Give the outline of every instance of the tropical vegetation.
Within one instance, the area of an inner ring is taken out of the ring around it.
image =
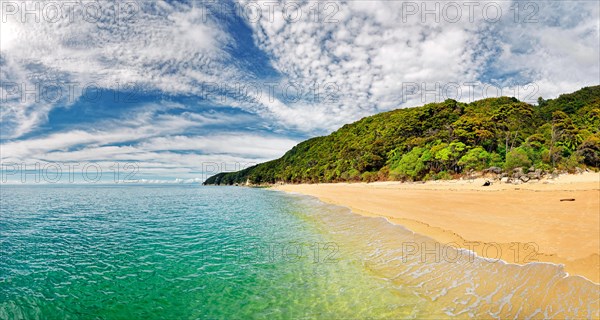
[[[532,168],[545,171],[558,170],[573,171],[579,168],[598,168],[600,164],[600,86],[594,86],[547,100],[539,98],[537,105],[522,102],[512,97],[489,98],[469,103],[447,100],[440,103],[431,103],[420,107],[399,109],[366,117],[354,123],[345,125],[328,136],[318,137],[300,143],[278,159],[257,165],[237,172],[221,173],[207,179],[205,183],[227,185],[238,184],[308,183],[363,181],[407,180],[411,181],[452,178],[493,167],[508,171],[518,168]]]

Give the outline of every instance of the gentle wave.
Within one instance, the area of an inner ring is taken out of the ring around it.
[[[501,260],[482,257],[467,249],[439,246],[435,253],[418,250],[419,254],[403,251],[403,246],[416,244],[425,246],[425,250],[435,248],[436,240],[417,234],[403,227],[390,223],[387,219],[361,216],[353,213],[348,208],[325,204],[313,197],[297,195],[292,196],[315,207],[315,212],[323,213],[313,215],[319,222],[330,228],[330,233],[353,248],[351,254],[362,259],[365,269],[401,288],[409,287],[418,296],[428,301],[425,312],[418,316],[427,318],[446,317],[493,318],[497,319],[514,318],[557,318],[561,319],[578,318],[600,318],[600,286],[582,277],[568,275],[561,265],[537,262],[524,265],[511,264]],[[318,207],[328,207],[319,211]]]

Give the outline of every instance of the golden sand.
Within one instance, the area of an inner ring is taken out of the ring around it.
[[[299,193],[316,197],[325,202],[350,208],[354,212],[369,216],[386,217],[390,222],[402,225],[417,233],[428,236],[444,244],[453,243],[489,258],[500,258],[508,262],[522,264],[537,261],[564,264],[567,272],[572,275],[580,275],[596,283],[600,282],[600,173],[586,173],[579,175],[565,175],[556,179],[518,185],[497,182],[488,187],[483,187],[483,179],[419,183],[384,182],[367,184],[355,183],[284,185],[276,186],[276,190]],[[561,201],[561,199],[575,199],[575,201]]]

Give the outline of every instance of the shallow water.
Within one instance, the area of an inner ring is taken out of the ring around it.
[[[254,318],[469,318],[566,318],[571,317],[598,318],[600,287],[580,277],[567,277],[561,267],[549,264],[511,265],[475,257],[448,247],[423,256],[407,250],[414,245],[436,248],[433,241],[381,219],[362,217],[343,208],[327,205],[308,197],[289,195],[268,190],[226,187],[177,186],[1,186],[0,206],[0,319],[74,319]]]

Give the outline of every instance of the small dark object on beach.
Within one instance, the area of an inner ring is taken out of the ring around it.
[[[492,184],[492,182],[488,181],[487,181],[482,185],[485,186],[491,186]]]
[[[575,201],[575,199],[573,198],[569,198],[567,199],[560,199],[561,203],[563,201]]]

